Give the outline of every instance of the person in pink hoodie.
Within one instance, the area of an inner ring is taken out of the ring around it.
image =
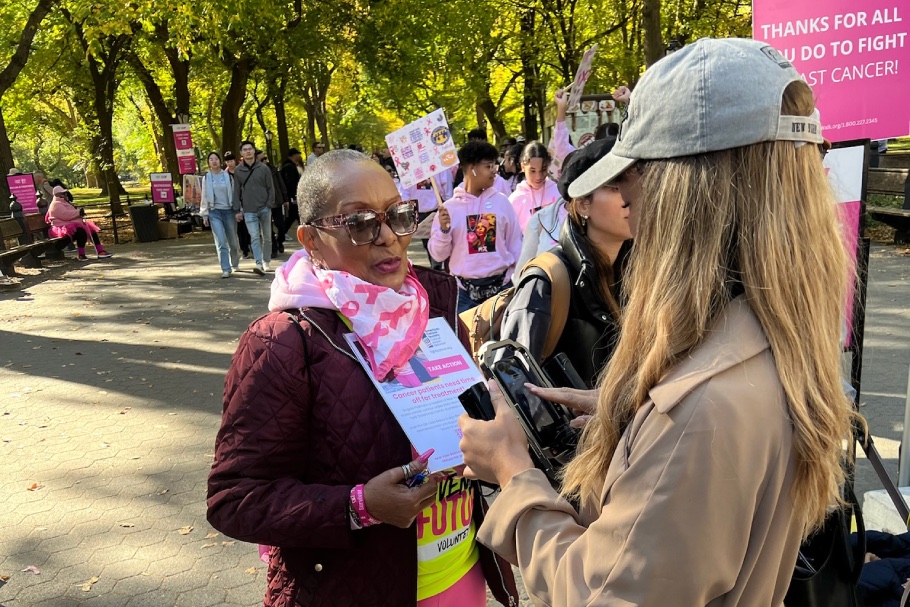
[[[522,235],[516,215],[508,199],[493,187],[498,168],[498,150],[486,141],[474,141],[466,144],[459,150],[458,155],[465,182],[455,188],[453,197],[442,205],[433,222],[428,246],[430,255],[437,260],[449,259],[449,271],[457,278],[459,285],[458,311],[462,312],[481,303],[509,286],[521,248]]]
[[[49,206],[45,221],[50,224],[49,233],[51,237],[70,237],[77,243],[78,261],[86,261],[85,248],[87,241],[91,238],[97,254],[98,259],[109,258],[113,255],[105,250],[98,236],[100,229],[97,225],[83,217],[79,209],[72,205],[66,197],[67,189],[61,186],[56,186],[53,190],[53,200]]]
[[[538,211],[557,202],[560,198],[557,186],[547,175],[551,157],[545,146],[537,141],[532,141],[526,145],[521,155],[520,164],[525,177],[524,181],[519,183],[509,199],[518,218],[519,225],[523,233],[532,215]]]

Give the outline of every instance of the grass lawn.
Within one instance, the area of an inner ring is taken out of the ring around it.
[[[74,197],[74,205],[79,206],[101,204],[109,203],[109,197],[102,197],[100,188],[72,188],[71,191]],[[146,196],[150,196],[150,188],[140,186],[137,184],[124,187],[133,202],[143,200]],[[121,202],[126,205],[126,196],[121,195]]]

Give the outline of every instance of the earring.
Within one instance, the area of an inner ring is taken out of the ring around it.
[[[472,168],[472,173],[474,177],[478,176],[476,175],[476,171],[473,169]]]
[[[322,260],[314,257],[313,259],[312,257],[312,263],[315,268],[322,270],[327,270],[326,266]]]
[[[582,215],[580,216],[581,222],[581,227],[584,233],[586,231],[588,220],[588,216],[586,215]]]

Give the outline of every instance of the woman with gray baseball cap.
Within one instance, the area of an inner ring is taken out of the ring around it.
[[[558,494],[529,460],[525,436],[494,386],[495,421],[460,420],[467,474],[503,486],[477,537],[520,568],[527,590],[536,602],[553,606],[599,605],[780,606],[787,592],[801,540],[822,524],[829,508],[837,503],[844,476],[840,463],[854,413],[840,386],[839,338],[848,268],[835,216],[835,205],[817,149],[823,142],[812,93],[789,62],[774,49],[756,41],[703,39],[661,60],[646,72],[633,94],[619,140],[609,154],[569,186],[570,196],[583,196],[605,183],[616,183],[630,208],[635,244],[624,286],[628,297],[616,350],[594,393],[532,389],[536,395],[593,412]]]

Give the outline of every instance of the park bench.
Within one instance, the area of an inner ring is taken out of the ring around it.
[[[902,197],[903,201],[901,208],[884,207],[867,205],[865,210],[874,219],[895,228],[894,244],[910,244],[910,182],[908,176],[910,169],[904,168],[869,168],[866,193]]]
[[[46,223],[45,216],[39,213],[25,214],[23,218],[25,230],[30,236],[29,241],[34,242],[36,237],[45,244],[44,253],[44,258],[48,260],[60,260],[64,259],[64,255],[62,251],[72,240],[68,237],[50,237],[49,232],[50,225]]]
[[[41,267],[41,262],[38,256],[43,252],[46,246],[45,241],[27,242],[26,232],[21,224],[15,219],[2,219],[0,223],[0,271],[7,276],[16,274],[14,266],[18,262],[27,267]],[[9,245],[10,241],[16,244]]]

